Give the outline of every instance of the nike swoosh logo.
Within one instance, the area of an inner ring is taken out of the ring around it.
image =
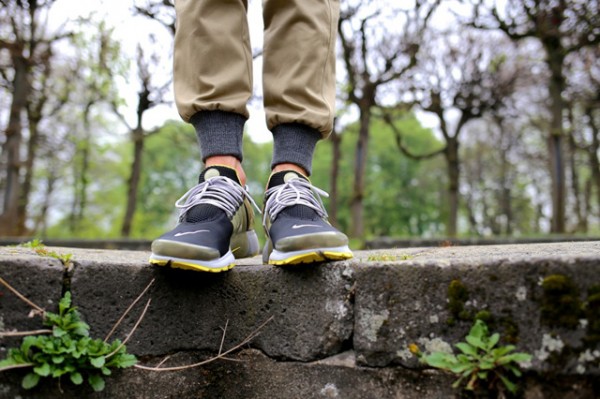
[[[316,227],[321,228],[322,226],[314,224],[304,224],[296,225],[296,224],[291,227],[293,229],[297,229],[307,227]]]
[[[203,230],[199,230],[187,232],[176,233],[174,236],[177,237],[181,236],[188,235],[205,232],[210,232],[210,230],[202,229]]]

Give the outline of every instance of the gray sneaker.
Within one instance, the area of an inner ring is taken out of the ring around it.
[[[308,179],[295,171],[282,171],[271,175],[265,196],[266,199],[263,218],[263,223],[267,236],[267,242],[263,251],[263,262],[275,265],[290,265],[348,259],[354,256],[348,246],[348,237],[327,222],[327,214],[319,196],[327,196],[327,193],[311,185]]]
[[[235,170],[224,166],[215,166],[205,169],[201,174],[198,185],[192,188],[175,203],[180,210],[179,222],[174,229],[164,234],[153,242],[150,263],[161,266],[209,272],[223,272],[235,266],[234,259],[257,255],[259,251],[258,239],[254,229],[252,204],[258,208],[247,191],[241,186]]]

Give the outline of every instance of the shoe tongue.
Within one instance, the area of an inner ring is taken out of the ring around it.
[[[315,210],[305,205],[293,205],[283,209],[280,213],[281,216],[286,216],[306,220],[319,220],[319,215]],[[286,170],[278,172],[271,175],[267,188],[267,189],[290,182],[290,180],[299,178],[308,181],[308,178],[295,171],[289,170]]]
[[[270,178],[267,187],[267,189],[283,184],[293,179],[300,178],[309,181],[306,177],[299,173],[295,171],[289,170],[285,170],[279,172],[273,173]]]
[[[199,183],[202,183],[211,178],[218,176],[223,176],[228,178],[241,185],[241,184],[236,171],[232,168],[225,166],[218,165],[212,166],[205,168],[200,175],[199,179]]]
[[[185,222],[192,223],[205,222],[217,219],[224,211],[218,207],[210,204],[200,204],[193,207],[185,213],[184,220]],[[235,169],[229,167],[217,165],[219,166],[210,166],[203,170],[199,178],[199,183],[202,183],[216,176],[224,176],[240,184],[240,182]]]

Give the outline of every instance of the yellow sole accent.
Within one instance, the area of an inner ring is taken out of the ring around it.
[[[218,273],[226,271],[231,269],[236,265],[233,263],[228,265],[220,268],[210,268],[195,264],[182,262],[178,261],[168,261],[150,260],[150,263],[159,266],[168,267],[185,270],[198,271],[203,272]]]
[[[279,266],[290,265],[307,264],[312,263],[329,261],[342,260],[349,259],[353,257],[352,253],[345,252],[315,251],[317,252],[312,252],[294,256],[283,260],[273,261],[269,260],[269,264]]]

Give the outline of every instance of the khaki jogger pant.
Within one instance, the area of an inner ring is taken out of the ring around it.
[[[264,103],[268,128],[272,130],[275,126],[286,123],[300,123],[317,130],[325,137],[332,131],[335,100],[335,46],[339,9],[339,0],[263,0],[264,38],[263,61],[263,81]],[[234,112],[248,117],[247,103],[252,93],[252,57],[247,18],[247,0],[175,0],[177,23],[174,53],[174,85],[176,104],[180,115],[186,122],[199,111],[212,111],[216,110]]]

